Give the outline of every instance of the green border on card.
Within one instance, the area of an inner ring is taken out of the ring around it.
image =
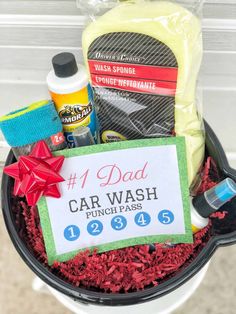
[[[170,137],[172,138],[151,139],[127,141],[114,143],[97,145],[60,151],[54,153],[54,156],[59,156],[63,155],[67,158],[100,153],[118,150],[122,150],[134,148],[174,145],[176,146],[178,162],[180,182],[184,212],[185,234],[148,236],[132,238],[124,240],[109,243],[97,246],[98,252],[103,252],[115,249],[118,249],[130,246],[153,243],[158,242],[162,243],[167,241],[173,243],[193,243],[193,236],[192,232],[190,211],[189,192],[186,151],[185,138],[183,137]],[[55,261],[63,262],[73,258],[78,252],[83,251],[87,248],[59,255],[57,253],[47,205],[46,198],[42,197],[38,204],[41,225],[42,227],[48,260],[49,266]],[[88,248],[92,251],[95,247]]]

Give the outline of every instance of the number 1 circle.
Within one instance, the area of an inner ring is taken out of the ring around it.
[[[64,231],[64,238],[68,241],[76,241],[80,236],[80,229],[75,225],[71,225],[67,227],[66,227]]]

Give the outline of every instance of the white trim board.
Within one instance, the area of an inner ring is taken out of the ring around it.
[[[31,14],[40,15],[62,15],[66,14],[72,16],[76,15],[81,14],[81,9],[76,8],[76,1],[74,0],[36,0],[0,0],[0,12],[7,14],[22,14],[33,15]],[[235,4],[235,0],[206,0],[204,3],[203,10],[204,16],[212,18],[216,18],[220,17],[229,18],[233,17],[236,9]],[[187,4],[189,5],[188,0],[181,0],[180,3]],[[94,4],[94,0],[90,0],[90,3]],[[197,2],[195,0],[195,5]],[[191,8],[191,2],[190,5]]]
[[[30,15],[4,14],[0,14],[0,27],[9,26],[24,26],[28,27],[33,26],[50,27],[50,26],[59,28],[67,26],[72,26],[76,27],[76,26],[80,27],[86,25],[87,18],[81,15],[72,16],[68,15]],[[202,24],[204,29],[211,29],[232,30],[236,30],[236,19],[216,19],[204,18]]]
[[[21,15],[13,14],[15,15],[7,14],[0,14],[0,25],[3,26],[13,26],[17,25],[29,27],[30,26],[41,26],[48,27],[52,26],[54,27],[59,26],[57,27],[74,26],[81,26],[85,25],[86,19],[85,17],[81,16],[74,16],[62,15],[58,16],[54,15]]]

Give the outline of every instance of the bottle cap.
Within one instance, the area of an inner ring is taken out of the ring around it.
[[[214,204],[217,209],[218,209],[234,197],[236,196],[236,184],[232,179],[228,178],[227,178],[218,185],[215,188],[215,194],[217,197],[217,203],[216,200]],[[211,195],[208,193],[210,195],[207,197],[211,199],[212,197],[210,198]]]
[[[79,127],[73,132],[73,136],[75,144],[76,147],[80,147],[94,145],[95,143],[90,130],[88,127]]]
[[[56,77],[65,78],[70,77],[74,75],[78,72],[78,68],[75,57],[72,53],[64,52],[63,53],[57,54],[57,55],[53,57],[52,62]]]
[[[213,213],[220,209],[222,207],[233,198],[236,196],[236,184],[232,179],[228,178],[227,178],[221,182],[211,189],[207,191],[203,194],[198,196],[193,199],[193,206],[202,217],[208,217]]]

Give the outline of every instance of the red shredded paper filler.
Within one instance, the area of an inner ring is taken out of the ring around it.
[[[188,265],[206,244],[209,239],[211,223],[205,228],[199,232],[194,237],[194,244],[180,244],[173,246],[157,243],[150,249],[150,245],[141,245],[107,252],[100,254],[95,251],[91,253],[89,250],[80,253],[71,260],[63,263],[55,262],[51,267],[48,265],[38,211],[36,206],[29,207],[24,201],[17,199],[13,208],[16,218],[16,223],[21,237],[26,243],[37,259],[49,269],[53,273],[75,286],[110,293],[119,293],[139,291],[149,286],[156,286],[165,280],[175,275],[184,265]],[[214,186],[219,179],[215,165],[212,159],[208,158],[201,174],[202,184],[196,193],[201,193]],[[222,219],[225,217],[225,213],[215,213],[212,217]]]

